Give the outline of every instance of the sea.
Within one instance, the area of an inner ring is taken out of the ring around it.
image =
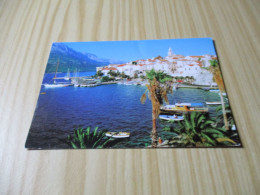
[[[131,133],[130,138],[122,141],[117,147],[122,148],[142,148],[151,144],[152,116],[152,106],[149,99],[143,104],[139,101],[142,95],[146,90],[146,86],[134,85],[127,85],[111,84],[109,85],[102,85],[94,87],[74,87],[74,86],[55,88],[46,88],[42,85],[33,119],[26,143],[26,148],[39,149],[66,149],[71,147],[66,142],[68,135],[72,135],[75,130],[81,128],[85,129],[90,126],[93,131],[97,126],[99,130],[118,131],[126,131]],[[170,104],[181,102],[188,102],[195,103],[209,101],[220,101],[219,94],[199,89],[181,88],[168,95]],[[157,121],[158,135],[164,140],[177,134],[165,131],[162,129],[170,123],[159,119]],[[50,83],[54,74],[44,74],[43,83]],[[212,117],[216,116],[216,106],[210,106],[209,110]],[[92,76],[94,73],[80,73],[80,76]],[[65,73],[59,73],[56,77],[62,77],[66,75]]]

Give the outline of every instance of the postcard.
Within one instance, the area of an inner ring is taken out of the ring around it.
[[[57,42],[52,44],[50,53],[42,83],[36,108],[25,146],[29,149],[82,149],[107,148],[111,149],[144,148],[193,148],[242,147],[224,83],[218,58],[215,51],[214,42],[211,38],[192,38],[188,39],[173,39],[129,41],[83,42]]]

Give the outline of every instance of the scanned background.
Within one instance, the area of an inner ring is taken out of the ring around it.
[[[0,194],[132,194],[256,194],[260,194],[260,156],[259,152],[260,124],[259,116],[260,112],[259,96],[260,54],[260,0],[100,0],[74,1],[40,0],[0,0],[0,125]],[[218,54],[222,69],[227,90],[244,148],[224,149],[165,149],[155,150],[151,149],[103,150],[77,150],[29,151],[24,148],[25,141],[31,123],[51,45],[54,41],[95,41],[188,38],[194,37],[212,37],[215,41]]]

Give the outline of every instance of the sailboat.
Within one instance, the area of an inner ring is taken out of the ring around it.
[[[73,77],[71,78],[71,82],[74,86],[75,87],[79,87],[79,73],[77,69],[74,71]]]
[[[66,87],[72,85],[69,83],[57,83],[56,81],[57,77],[56,77],[59,65],[59,58],[56,66],[56,70],[53,80],[52,78],[53,82],[54,83],[47,83],[43,84],[45,88],[51,88],[62,87]]]
[[[70,80],[70,72],[68,68],[67,74],[64,78],[64,80]]]

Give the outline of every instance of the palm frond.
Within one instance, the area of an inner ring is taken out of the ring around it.
[[[219,143],[224,142],[229,142],[233,144],[236,144],[236,142],[229,138],[225,137],[226,138],[216,138],[216,139]]]
[[[207,143],[209,143],[215,146],[216,144],[214,140],[207,135],[203,133],[202,132],[201,137],[205,139]]]

